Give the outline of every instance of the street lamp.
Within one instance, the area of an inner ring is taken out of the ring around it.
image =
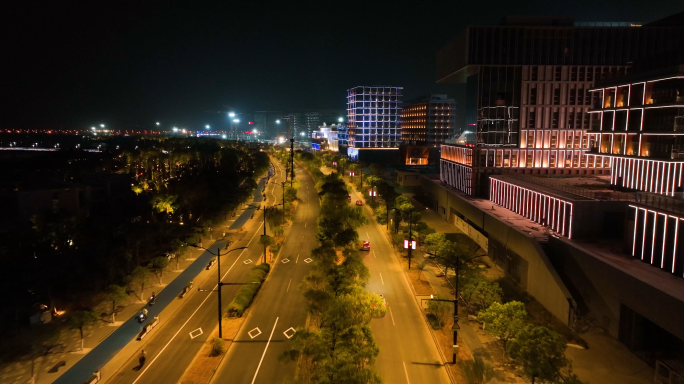
[[[207,129],[210,129],[210,125],[205,125],[206,130]]]
[[[344,123],[344,118],[340,117],[338,118],[338,122],[342,123],[343,121]]]
[[[233,118],[237,115],[233,112],[229,112],[228,115],[230,118]]]
[[[221,281],[220,262],[221,256],[224,256],[234,251],[243,249],[247,249],[247,247],[243,247],[235,248],[226,252],[222,254],[220,252],[220,247],[217,253],[213,253],[211,250],[202,247],[195,244],[185,244],[195,248],[202,249],[217,257],[218,269],[217,268],[218,278],[218,290],[217,288],[218,296],[218,316],[219,338],[222,338],[222,321],[221,288],[224,285],[237,285],[238,283],[223,283]],[[252,284],[250,283],[240,283],[238,284]]]
[[[457,338],[459,326],[458,325],[458,309],[459,287],[459,273],[458,273],[460,266],[465,264],[476,258],[487,256],[486,254],[474,256],[464,261],[460,261],[457,257],[456,261],[450,260],[432,253],[427,252],[425,253],[432,256],[427,259],[439,259],[454,268],[456,276],[455,294],[454,305],[454,321],[452,329],[453,329],[453,349],[452,363],[456,364],[456,358]],[[437,300],[440,301],[452,301],[450,300]]]
[[[104,124],[100,124],[100,127],[103,128],[106,126]]]
[[[158,122],[156,122],[156,125],[158,126],[161,124]]]

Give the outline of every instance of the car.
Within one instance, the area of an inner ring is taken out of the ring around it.
[[[351,201],[352,200],[352,196],[350,195],[348,195],[348,200]]]
[[[361,200],[357,200],[356,203],[357,206],[361,206],[363,205],[363,201]]]
[[[369,241],[363,241],[363,243],[361,249],[363,251],[370,251],[371,249],[371,245]]]

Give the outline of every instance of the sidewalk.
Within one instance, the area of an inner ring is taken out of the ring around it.
[[[633,354],[623,344],[599,331],[593,331],[581,335],[588,344],[589,349],[581,349],[570,347],[566,348],[566,357],[573,361],[573,370],[579,378],[591,384],[599,383],[612,384],[644,384],[652,382],[654,375],[653,369]],[[480,329],[479,323],[467,321],[467,314],[463,313],[460,317],[460,337],[474,356],[479,356],[494,367],[499,356],[493,356],[493,351],[501,349],[492,338],[484,334]],[[419,203],[409,194],[404,194],[417,208],[421,209],[421,220],[434,229],[439,233],[462,233],[459,229],[442,219],[438,214]],[[431,265],[425,268],[424,274],[432,287],[438,295],[452,299],[454,295],[454,289],[444,278],[435,276],[439,271],[435,266]],[[499,268],[487,268],[486,278],[494,278],[502,274]],[[416,252],[416,261],[423,261],[423,252]],[[506,381],[515,380],[512,376],[512,372],[508,371],[506,377]]]

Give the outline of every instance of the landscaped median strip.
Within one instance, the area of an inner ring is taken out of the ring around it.
[[[245,284],[241,287],[236,296],[226,309],[222,321],[223,330],[225,338],[220,340],[217,336],[218,325],[214,330],[181,378],[180,383],[187,384],[204,384],[209,383],[226,353],[245,321],[249,306],[253,303],[254,299],[270,270],[270,264],[265,263],[254,267],[247,277]]]

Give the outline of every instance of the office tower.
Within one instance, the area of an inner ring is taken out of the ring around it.
[[[455,101],[452,99],[448,99],[446,95],[441,95],[437,94],[415,100],[410,103],[403,106],[401,114],[401,125],[402,141],[407,144],[420,145],[437,146],[445,142],[445,140],[453,138],[456,132],[455,127]]]
[[[684,41],[684,28],[673,23],[654,23],[642,26],[638,23],[573,23],[573,18],[525,17],[506,17],[499,27],[467,27],[465,32],[441,49],[437,55],[438,83],[466,83],[466,127],[474,127],[477,139],[475,148],[456,145],[452,151],[442,151],[443,160],[453,174],[448,178],[461,181],[458,188],[482,195],[488,194],[488,175],[512,172],[552,174],[607,174],[610,170],[610,158],[602,154],[589,154],[589,128],[595,124],[596,115],[589,113],[595,93],[587,92],[597,80],[626,75],[632,60],[671,49]]]
[[[346,146],[342,151],[346,150],[348,157],[371,161],[376,159],[386,161],[397,156],[401,138],[400,116],[402,104],[402,87],[379,87],[359,86],[347,90],[347,127]],[[383,151],[392,151],[397,153],[391,153],[379,154]]]

